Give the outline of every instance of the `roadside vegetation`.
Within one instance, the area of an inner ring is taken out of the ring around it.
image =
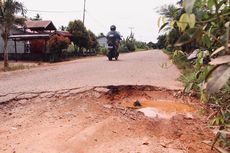
[[[11,61],[13,62],[10,62],[7,68],[4,68],[3,62],[0,62],[0,72],[9,71],[23,70],[26,69],[34,68],[39,66],[43,64],[39,62],[40,63],[36,62],[17,62]]]
[[[143,51],[150,49],[152,49],[152,46],[147,44],[146,42],[138,41],[135,39],[133,32],[132,34],[131,32],[130,36],[127,37],[122,40],[121,39],[119,50],[120,53],[126,53],[130,52]],[[108,50],[106,47],[100,47],[99,50],[99,54],[106,55],[106,54]]]
[[[223,152],[228,152],[230,149],[230,123],[229,125],[230,117],[230,80],[229,82],[230,74],[230,34],[229,36],[230,28],[230,0],[181,0],[175,5],[170,5],[162,7],[159,11],[160,16],[158,24],[161,34],[158,38],[158,42],[154,44],[160,48],[165,48],[165,50],[170,56],[173,62],[182,70],[183,74],[180,79],[184,84],[185,87],[184,92],[198,97],[207,105],[207,109],[205,111],[210,113],[209,120],[210,118],[210,126],[218,130],[214,142],[209,142],[213,148],[215,143],[219,143],[218,151]]]
[[[22,3],[12,0],[5,0],[7,1],[0,0],[0,30],[2,31],[1,36],[3,40],[4,44],[3,46],[4,62],[4,68],[6,68],[9,66],[8,59],[8,52],[7,48],[8,42],[8,37],[14,24],[20,25],[24,25],[23,24],[25,20],[24,18],[19,18],[14,15],[21,13],[24,17],[24,15],[26,11]]]

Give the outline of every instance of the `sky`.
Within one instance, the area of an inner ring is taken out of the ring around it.
[[[177,0],[86,0],[86,9],[85,24],[86,28],[90,30],[97,35],[101,33],[107,34],[111,25],[116,25],[117,29],[124,38],[130,35],[131,29],[134,34],[135,39],[139,41],[150,42],[156,42],[158,35],[158,29],[157,22],[160,15],[157,12],[161,6],[172,4],[176,4]],[[40,15],[43,20],[52,20],[58,30],[62,25],[67,26],[69,22],[74,20],[83,19],[84,0],[67,0],[63,1],[55,0],[17,0],[23,3],[27,10],[27,17],[35,17],[37,13]]]

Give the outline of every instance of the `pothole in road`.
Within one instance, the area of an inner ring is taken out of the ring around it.
[[[136,109],[136,110],[141,112],[144,113],[145,116],[153,118],[158,118],[169,119],[176,115],[180,114],[184,115],[188,118],[193,118],[193,114],[195,111],[195,109],[191,106],[178,102],[167,101],[163,100],[159,101],[138,101],[138,100],[134,102],[127,102],[127,103],[126,107]]]
[[[30,99],[16,100],[0,105],[0,122],[2,123],[0,127],[0,148],[0,152],[13,152],[12,148],[17,152],[52,152],[56,150],[63,153],[66,148],[68,152],[70,148],[74,152],[103,152],[125,153],[128,152],[159,152],[193,152],[212,153],[209,147],[201,143],[203,140],[210,139],[211,135],[206,128],[201,127],[204,123],[195,114],[193,119],[187,119],[185,115],[177,115],[180,114],[193,113],[196,109],[192,108],[196,104],[191,97],[184,96],[178,91],[174,91],[146,86],[122,86],[118,87],[98,87],[84,90],[78,89],[74,89],[62,92],[55,91],[51,94],[34,97]],[[140,103],[139,107],[133,105],[137,98]],[[147,117],[137,111],[142,111]],[[161,119],[154,119],[157,117]],[[27,149],[34,149],[32,151]]]
[[[197,109],[194,108],[193,98],[185,96],[179,91],[175,90],[175,91],[148,86],[121,86],[119,87],[109,87],[110,91],[107,96],[110,100],[114,101],[114,102],[116,106],[118,102],[123,108],[135,109],[137,112],[141,112],[146,116],[152,118],[170,119],[175,116],[178,115],[182,115],[186,117],[184,118],[192,119],[194,114],[195,114]]]

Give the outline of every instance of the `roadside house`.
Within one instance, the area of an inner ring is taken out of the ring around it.
[[[98,42],[100,47],[106,47],[107,48],[108,47],[107,43],[107,39],[106,36],[99,36],[97,39]]]
[[[47,42],[50,37],[56,30],[56,28],[52,22],[53,21],[35,21],[27,20],[29,21],[25,21],[25,27],[23,27],[25,30],[25,32],[20,34],[13,34],[9,36],[9,40],[10,39],[14,41],[16,46],[18,45],[18,42],[26,42],[25,45],[28,54],[29,53],[46,53],[47,51]],[[16,53],[17,53],[16,49],[15,52]]]
[[[15,53],[15,42],[12,40],[8,40],[8,45],[7,47],[8,53]],[[19,42],[17,45],[17,49],[18,53],[24,53],[25,51],[25,43],[23,42]],[[25,32],[21,29],[20,29],[16,26],[14,26],[11,30],[11,34],[21,34]],[[0,54],[4,53],[3,52],[4,41],[3,40],[1,36],[0,37]],[[0,35],[2,33],[1,29],[0,31]]]
[[[25,21],[25,26],[13,26],[15,27],[11,29],[11,32],[8,41],[8,47],[9,59],[22,59],[35,60],[39,60],[47,58],[46,54],[50,53],[49,52],[49,48],[47,47],[47,43],[51,36],[55,34],[62,35],[62,36],[70,38],[71,36],[72,35],[68,32],[64,31],[58,31],[52,22],[53,21],[47,20],[35,21],[27,20],[29,21]],[[1,54],[0,58],[3,58],[3,41],[1,37],[0,40],[0,54]]]

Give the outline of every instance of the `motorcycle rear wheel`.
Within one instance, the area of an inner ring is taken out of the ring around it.
[[[113,52],[109,51],[108,56],[108,60],[111,61],[112,59],[112,53]]]

